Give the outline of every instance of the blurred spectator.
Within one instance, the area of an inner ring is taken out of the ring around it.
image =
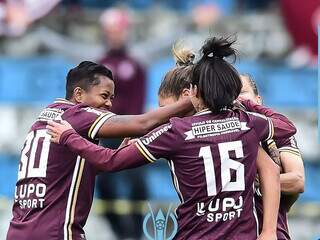
[[[43,0],[39,1],[31,0],[0,0],[0,35],[11,36],[21,36],[27,29],[29,25],[33,22],[49,13],[61,0]]]
[[[192,18],[196,27],[199,29],[204,29],[204,28],[208,29],[214,25],[222,15],[218,5],[212,4],[202,4],[194,7],[192,11]]]
[[[126,45],[127,44],[130,25],[130,21],[128,13],[124,10],[118,9],[109,9],[102,14],[100,19],[108,50],[105,56],[100,62],[108,66],[113,71],[115,82],[115,99],[113,103],[112,111],[118,114],[138,114],[143,111],[145,102],[145,84],[146,78],[144,69],[134,58],[129,55]],[[102,199],[107,200],[106,204],[109,204],[108,210],[105,215],[119,239],[124,239],[128,238],[135,239],[140,239],[142,232],[142,218],[141,214],[128,211],[128,214],[122,215],[118,214],[116,205],[113,208],[113,204],[118,198],[125,199],[121,194],[121,190],[119,186],[119,182],[123,183],[124,187],[128,190],[128,200],[137,201],[147,199],[147,194],[144,179],[143,169],[136,169],[134,170],[126,171],[116,174],[102,174],[98,180],[98,188],[100,191]],[[116,148],[120,145],[121,139],[114,139],[112,140],[103,140],[102,145],[112,148]],[[132,206],[127,209],[134,209]]]
[[[306,65],[316,65],[317,61],[318,48],[317,43],[317,27],[320,23],[320,0],[295,1],[285,0],[280,1],[283,18],[288,30],[292,37],[295,47],[295,51],[291,55],[289,59],[290,64],[295,67],[300,67]]]

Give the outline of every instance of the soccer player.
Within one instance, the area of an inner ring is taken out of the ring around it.
[[[174,181],[181,203],[177,210],[179,228],[176,239],[247,239],[276,239],[276,224],[280,193],[279,181],[279,169],[263,150],[259,146],[260,141],[265,141],[273,137],[273,129],[271,120],[262,115],[249,113],[239,110],[231,110],[227,109],[239,95],[242,85],[237,71],[222,58],[235,54],[230,42],[224,39],[213,38],[208,40],[202,49],[203,56],[193,69],[191,81],[192,85],[191,93],[193,105],[197,111],[195,115],[183,118],[172,118],[169,123],[159,127],[140,139],[135,143],[117,150],[106,149],[92,144],[77,134],[66,122],[62,124],[51,122],[47,126],[54,142],[59,143],[85,158],[100,169],[106,171],[115,171],[138,166],[155,161],[161,157],[168,159],[174,176]],[[258,238],[258,224],[256,219],[253,196],[254,192],[253,184],[257,170],[260,177],[263,195],[263,206],[264,214],[262,231]],[[283,132],[280,127],[274,137],[289,136],[295,133],[295,128],[291,133]],[[268,188],[267,184],[273,186]]]
[[[280,153],[280,163],[282,170],[280,175],[281,193],[281,200],[279,208],[277,231],[277,236],[278,240],[291,240],[289,233],[287,214],[290,208],[298,198],[299,194],[304,191],[304,168],[303,161],[294,136],[293,136],[289,138],[276,139],[275,143]],[[257,86],[254,80],[247,74],[242,74],[241,78],[243,86],[239,97],[244,100],[250,100],[241,102],[245,105],[248,111],[252,111],[260,113],[272,118],[273,112],[262,106],[262,98],[259,94]],[[262,203],[262,196],[258,188],[255,193],[255,197],[258,219],[261,224],[262,221],[263,214]]]
[[[119,116],[109,112],[114,94],[114,85],[112,72],[104,66],[91,62],[85,61],[69,71],[67,76],[66,91],[66,99],[58,99],[43,110],[32,126],[26,138],[25,144],[22,149],[15,192],[15,198],[13,208],[13,215],[7,235],[7,240],[82,240],[86,238],[83,229],[92,203],[95,180],[98,169],[84,159],[64,147],[51,143],[46,128],[46,121],[51,120],[68,120],[80,135],[96,143],[96,139],[100,137],[114,137],[143,135],[158,125],[168,121],[169,117],[176,115],[183,115],[193,108],[190,100],[184,100],[177,104],[140,115]]]

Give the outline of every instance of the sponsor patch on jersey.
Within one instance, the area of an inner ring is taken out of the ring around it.
[[[63,110],[55,108],[45,108],[40,114],[37,119],[37,121],[41,121],[56,120],[62,120],[62,118],[61,117],[64,112]]]
[[[229,119],[213,120],[209,120],[202,122],[197,122],[192,124],[192,127],[190,131],[185,132],[186,136],[185,140],[187,140],[197,138],[207,137],[219,135],[233,132],[237,132],[243,130],[247,130],[251,129],[246,126],[246,122],[240,122],[238,118],[227,118]]]
[[[143,144],[147,145],[154,141],[157,138],[167,131],[172,128],[172,125],[167,125],[162,128],[154,132],[149,136],[143,139],[142,140]]]

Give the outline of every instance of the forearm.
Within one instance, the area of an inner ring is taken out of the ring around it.
[[[262,192],[263,204],[263,227],[262,231],[276,231],[277,222],[278,214],[280,199],[280,183],[279,168],[267,155],[264,151],[263,158],[260,153],[260,160],[258,155],[257,163],[259,178],[260,176],[260,187]]]
[[[280,178],[281,192],[285,194],[295,194],[302,193],[304,190],[304,185],[303,176],[301,176],[298,174],[294,172],[290,172],[288,173],[284,173],[280,175]]]
[[[190,99],[186,98],[186,99],[179,100],[179,101],[173,104],[168,105],[164,107],[161,107],[155,110],[151,111],[148,112],[143,115],[145,124],[149,130],[149,131],[159,125],[168,122],[170,118],[174,116],[179,117],[183,117],[192,110],[194,109]]]
[[[99,130],[98,136],[102,138],[115,137],[123,137],[140,136],[144,135],[156,127],[166,122],[168,122],[171,117],[178,116],[183,116],[193,108],[190,99],[183,99],[173,104],[163,107],[157,109],[140,115],[117,115],[110,118],[105,122]]]
[[[263,230],[267,230],[276,231],[278,211],[279,208],[280,198],[279,173],[273,170],[269,170],[264,174],[259,173],[260,175],[260,180],[263,202]]]
[[[79,155],[87,161],[94,165],[98,169],[104,171],[117,171],[130,168],[133,168],[147,163],[135,150],[133,146],[127,146],[123,148],[118,150],[114,150],[102,147],[92,143],[79,135],[72,129],[63,133],[60,138],[60,144],[67,147],[71,151]]]

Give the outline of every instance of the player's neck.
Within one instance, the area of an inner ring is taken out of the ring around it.
[[[208,109],[208,108],[204,103],[202,99],[199,99],[199,100],[196,106],[194,106],[196,111],[197,112],[201,112]]]
[[[79,104],[79,102],[73,97],[69,99],[66,99],[66,100],[71,102],[75,104]]]

